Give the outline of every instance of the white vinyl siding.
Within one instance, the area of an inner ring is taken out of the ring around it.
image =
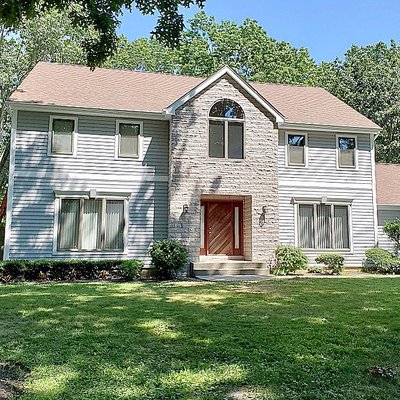
[[[146,266],[150,265],[148,251],[153,241],[166,238],[168,234],[168,173],[169,167],[168,148],[169,144],[168,121],[144,120],[142,134],[143,157],[146,163],[139,159],[115,159],[116,119],[111,117],[79,116],[76,157],[47,157],[50,113],[19,111],[16,139],[13,204],[10,231],[10,259],[59,258],[113,258],[117,257],[140,258],[145,260]],[[54,224],[55,214],[60,215],[54,196],[54,190],[87,191],[92,188],[105,193],[127,192],[132,194],[127,202],[125,210],[125,220],[129,222],[129,230],[125,227],[125,248],[123,252],[109,251],[85,251],[69,250],[57,251],[58,223]]]
[[[345,250],[333,250],[344,255],[346,266],[361,266],[367,249],[375,246],[374,211],[371,154],[371,143],[369,134],[357,134],[357,152],[358,168],[337,168],[337,132],[325,132],[309,131],[307,135],[307,168],[295,168],[287,165],[287,157],[286,134],[291,133],[298,133],[279,130],[278,160],[279,204],[279,243],[292,246],[301,245],[298,235],[300,220],[298,211],[298,205],[293,205],[293,198],[314,198],[321,199],[325,196],[329,201],[346,202],[351,201],[351,212],[348,216],[350,242]],[[317,249],[315,247],[305,251],[311,265],[315,262],[315,257],[328,250]],[[336,214],[334,225],[338,222],[339,214]]]
[[[382,205],[378,205],[378,245],[379,247],[392,252],[395,250],[394,242],[390,240],[384,231],[384,225],[386,221],[392,221],[396,219],[396,218],[400,218],[400,204],[398,205],[392,205],[386,206]]]

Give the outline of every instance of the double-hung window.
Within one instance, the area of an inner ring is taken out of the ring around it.
[[[337,138],[337,164],[339,168],[357,168],[357,140],[356,136],[338,135]]]
[[[350,249],[350,234],[349,223],[350,205],[322,204],[298,204],[298,246],[305,249]]]
[[[209,157],[215,158],[244,159],[244,112],[240,105],[233,101],[228,99],[224,99],[214,104],[209,113]]]
[[[287,165],[292,166],[306,166],[307,162],[307,134],[299,134],[286,134],[287,158]]]
[[[116,127],[116,158],[141,158],[142,133],[143,129],[141,122],[134,121],[130,121],[118,120]]]
[[[59,251],[77,250],[86,251],[122,251],[124,247],[125,211],[125,200],[113,199],[65,198],[61,198],[58,222],[58,230],[57,247]]]
[[[76,138],[77,122],[77,118],[66,117],[62,116],[50,116],[49,143],[49,154],[70,155],[74,155],[76,147]]]

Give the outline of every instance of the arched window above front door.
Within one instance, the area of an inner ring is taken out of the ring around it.
[[[215,103],[211,108],[209,114],[209,157],[217,158],[244,159],[244,113],[242,107],[234,101],[229,99],[224,99]]]

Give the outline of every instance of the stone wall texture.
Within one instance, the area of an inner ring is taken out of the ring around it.
[[[178,240],[188,247],[191,261],[197,261],[199,257],[200,243],[200,208],[201,196],[206,194],[244,196],[252,201],[245,200],[245,224],[251,223],[251,229],[245,229],[244,236],[246,258],[255,261],[263,261],[270,263],[273,259],[274,250],[278,243],[278,192],[277,169],[278,133],[267,113],[262,110],[233,82],[227,77],[223,77],[215,84],[180,107],[171,121],[170,132],[169,212],[169,237],[174,240]],[[208,157],[208,116],[211,105],[224,98],[232,99],[242,106],[245,114],[245,156],[244,160],[214,159]],[[261,223],[260,216],[263,206],[266,206],[265,223]],[[188,213],[181,212],[186,203],[189,207]]]

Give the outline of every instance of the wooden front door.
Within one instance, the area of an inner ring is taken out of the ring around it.
[[[201,254],[206,255],[226,255],[230,256],[237,255],[242,255],[243,208],[242,202],[222,201],[202,201],[202,225],[203,223],[202,235],[204,235],[202,242]]]

